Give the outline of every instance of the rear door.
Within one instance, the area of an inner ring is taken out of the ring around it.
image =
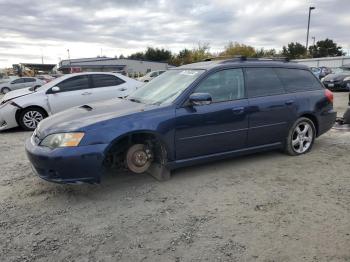
[[[93,89],[92,87],[93,96],[91,96],[92,100],[93,101],[97,101],[115,98],[120,97],[124,97],[129,94],[131,88],[130,84],[114,75],[104,74],[93,74],[92,76],[91,74],[92,84]]]
[[[290,94],[286,93],[282,82],[277,75],[273,68],[246,68],[245,71],[247,89],[249,100],[249,116],[248,147],[260,146],[284,141],[287,136],[290,124],[296,117],[296,111],[295,98],[294,94]]]
[[[92,91],[90,87],[90,80],[89,75],[78,75],[80,76],[75,76],[64,80],[56,85],[61,90],[57,92],[53,92],[51,87],[47,92],[48,100],[51,111],[53,114],[72,107],[82,105],[91,102]]]
[[[34,78],[24,78],[25,86],[26,87],[32,87],[36,85],[36,79]]]

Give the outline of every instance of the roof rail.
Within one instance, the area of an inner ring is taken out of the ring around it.
[[[203,62],[207,61],[222,60],[221,64],[222,63],[227,63],[241,61],[275,61],[286,62],[290,62],[289,58],[285,57],[265,57],[257,58],[251,57],[247,58],[246,56],[240,55],[235,55],[237,56],[230,57],[224,56],[210,57],[203,60],[202,60]]]

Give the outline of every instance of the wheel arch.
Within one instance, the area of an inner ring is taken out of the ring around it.
[[[316,131],[316,137],[318,136],[319,132],[319,123],[317,118],[314,114],[310,113],[304,113],[299,116],[300,117],[304,117],[310,119],[313,123],[315,127]]]
[[[132,139],[152,138],[154,138],[158,140],[166,149],[168,152],[169,148],[168,146],[162,138],[160,134],[154,131],[150,130],[138,130],[136,131],[132,131],[118,136],[111,141],[106,149],[104,153],[106,153],[111,150],[111,148],[122,141],[122,140],[131,139],[131,141],[133,141]]]
[[[16,112],[15,114],[15,118],[17,122],[18,125],[19,123],[19,117],[22,112],[27,109],[31,108],[35,108],[40,109],[44,111],[46,115],[45,117],[48,117],[49,115],[49,114],[46,109],[41,106],[35,105],[29,105],[31,106],[23,107],[19,108]]]

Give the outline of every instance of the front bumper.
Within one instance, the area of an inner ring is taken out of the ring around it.
[[[26,142],[25,147],[28,158],[32,165],[33,171],[41,178],[52,182],[61,183],[75,183],[79,182],[94,183],[99,183],[101,179],[101,176],[104,170],[103,168],[104,152],[108,144],[101,144],[85,146],[71,147],[52,149],[46,147],[42,147],[35,144],[31,137]]]
[[[19,108],[11,104],[8,104],[4,105],[0,105],[0,131],[1,131],[12,128],[19,126],[16,120],[16,112]]]

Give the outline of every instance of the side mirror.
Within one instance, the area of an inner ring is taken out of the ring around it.
[[[57,86],[53,86],[55,87],[52,87],[51,91],[54,93],[61,91],[59,90],[61,89]]]
[[[189,99],[189,103],[192,105],[196,105],[198,106],[203,105],[207,105],[211,104],[212,100],[212,96],[208,93],[194,93],[190,95]]]

